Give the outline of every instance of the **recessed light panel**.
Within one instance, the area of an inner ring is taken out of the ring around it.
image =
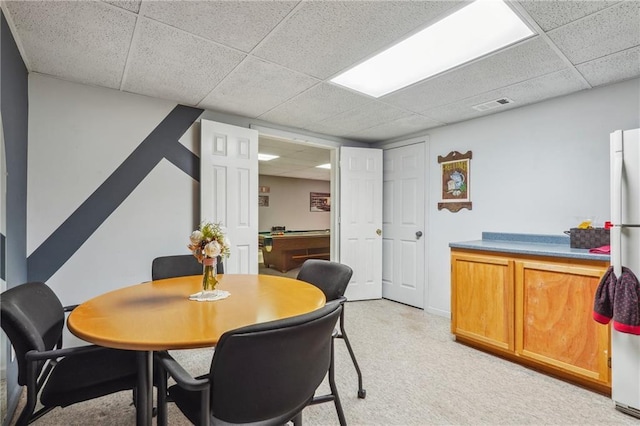
[[[332,82],[375,97],[379,97],[497,50],[529,37],[535,33],[502,1],[496,0],[476,0],[476,1],[377,55],[332,79]]]
[[[279,158],[279,156],[275,155],[266,154],[258,153],[258,160],[261,161],[269,161],[273,159]]]

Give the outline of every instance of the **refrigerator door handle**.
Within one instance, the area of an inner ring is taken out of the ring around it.
[[[622,271],[622,248],[621,243],[622,205],[622,193],[623,163],[624,158],[623,145],[623,135],[621,130],[613,132],[610,136],[610,146],[612,159],[611,182],[612,180],[611,195],[611,219],[613,226],[610,231],[611,257],[611,264],[614,268],[614,274],[619,277]]]
[[[613,158],[612,177],[611,200],[611,220],[614,226],[622,224],[622,187],[623,165],[623,148],[622,131],[617,131],[612,133],[610,138],[611,150],[611,154]]]
[[[613,271],[616,277],[620,277],[622,272],[622,248],[621,233],[622,229],[621,226],[613,226],[610,230],[610,240],[611,248],[610,252],[611,258],[611,264],[613,267]]]

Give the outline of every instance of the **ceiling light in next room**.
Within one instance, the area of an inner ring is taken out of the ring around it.
[[[325,164],[324,164],[316,166],[316,168],[329,169],[331,169],[331,164],[329,163]]]
[[[535,34],[519,17],[513,10],[502,1],[494,0],[476,0],[476,1],[384,51],[332,79],[332,82],[375,97],[379,97],[493,52],[529,37]]]
[[[275,159],[280,157],[276,155],[258,153],[258,160],[261,161],[269,161]]]

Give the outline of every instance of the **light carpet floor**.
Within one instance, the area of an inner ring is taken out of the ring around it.
[[[364,376],[364,386],[367,392],[366,399],[357,399],[357,377],[344,343],[336,340],[336,379],[347,422],[351,425],[611,425],[640,424],[639,420],[615,410],[609,398],[457,343],[451,337],[449,320],[420,310],[386,300],[346,303],[346,328]],[[60,409],[56,409],[34,424],[39,425],[135,425],[135,413],[129,391]],[[172,352],[191,373],[198,374],[207,372],[213,352],[211,348]],[[305,425],[338,425],[333,403],[327,403],[305,408],[303,418]],[[169,425],[187,425],[187,421],[173,405],[169,404]],[[328,387],[325,381],[318,392],[326,391]]]

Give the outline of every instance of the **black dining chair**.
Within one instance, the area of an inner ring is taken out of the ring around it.
[[[191,423],[203,426],[211,424],[225,424],[282,425],[292,420],[295,426],[302,423],[302,410],[312,401],[314,393],[327,374],[333,376],[333,344],[332,333],[343,307],[338,303],[329,303],[324,307],[310,313],[275,321],[243,327],[223,334],[216,347],[208,374],[195,379],[167,352],[156,353],[156,361],[178,383],[168,388],[168,394]],[[331,385],[332,396],[341,426],[346,424],[336,387]],[[160,396],[158,404],[165,403]],[[166,394],[159,388],[159,395]]]
[[[297,276],[297,279],[310,283],[321,289],[325,295],[326,301],[338,301],[343,307],[347,299],[344,295],[353,273],[353,271],[349,266],[336,262],[317,259],[308,259],[303,263]],[[366,396],[366,391],[363,387],[363,383],[362,374],[344,327],[344,308],[340,316],[339,326],[340,332],[334,336],[344,340],[358,376],[358,398],[364,399]]]
[[[202,275],[203,271],[203,265],[191,254],[187,254],[183,255],[176,255],[157,257],[152,262],[152,280],[194,275]],[[217,260],[217,274],[224,274],[224,267],[220,255]]]
[[[30,282],[6,290],[0,296],[0,316],[1,326],[14,348],[18,365],[18,385],[26,386],[27,394],[26,404],[20,414],[16,424],[21,426],[31,423],[56,407],[64,407],[80,402],[122,391],[135,389],[137,374],[136,353],[132,351],[110,349],[93,345],[69,348],[63,348],[62,338],[66,312],[70,311],[72,307],[65,308],[52,290],[43,282]],[[38,397],[42,407],[35,411]]]

